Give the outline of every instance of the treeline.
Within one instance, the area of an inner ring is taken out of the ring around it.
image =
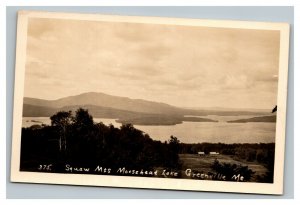
[[[200,151],[206,153],[204,154],[209,154],[209,152],[218,152],[221,154],[227,155],[231,155],[239,159],[244,160],[249,162],[253,162],[256,161],[260,163],[268,163],[271,159],[274,160],[275,143],[263,143],[251,144],[245,143],[241,144],[237,143],[236,144],[214,143],[208,143],[188,144],[180,143],[180,150],[179,152],[183,154],[186,153],[192,154],[196,154]]]
[[[87,167],[98,166],[113,168],[125,167],[129,169],[152,169],[155,167],[166,167],[176,169],[180,168],[178,155],[179,149],[179,142],[176,137],[171,137],[169,141],[163,143],[159,141],[152,140],[148,135],[129,124],[117,128],[112,125],[107,126],[102,123],[95,123],[92,116],[85,110],[81,108],[76,111],[74,116],[71,111],[67,112],[62,111],[57,113],[51,117],[51,126],[40,126],[36,125],[28,128],[22,128],[21,153],[21,170],[34,171],[41,164],[53,164],[52,171],[59,172],[64,172],[65,164],[69,164],[73,166]]]
[[[274,143],[264,144],[234,144],[212,143],[186,144],[180,143],[176,137],[171,136],[169,140],[164,142],[152,140],[148,134],[135,128],[130,124],[123,125],[119,128],[101,123],[95,123],[92,117],[87,110],[80,108],[74,112],[70,111],[60,111],[50,117],[51,121],[51,125],[34,125],[28,128],[22,128],[20,169],[23,171],[37,171],[66,172],[66,165],[74,167],[96,167],[98,166],[110,168],[115,170],[121,167],[126,167],[126,169],[139,169],[150,170],[158,168],[162,168],[176,170],[181,170],[181,163],[179,158],[179,154],[196,154],[200,151],[207,153],[212,152],[219,152],[220,154],[229,155],[240,160],[253,161],[264,164],[269,171],[265,176],[261,176],[260,182],[273,182],[274,158],[274,151],[275,147]],[[220,173],[224,175],[230,175],[242,171],[246,175],[246,180],[250,179],[253,173],[248,167],[232,164],[213,163],[212,168],[216,173]],[[52,164],[51,171],[48,165]]]

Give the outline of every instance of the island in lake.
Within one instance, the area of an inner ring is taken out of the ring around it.
[[[246,119],[242,119],[227,121],[229,123],[240,123],[255,122],[266,122],[275,123],[276,121],[276,115],[271,115],[269,116],[263,116],[250,118]]]

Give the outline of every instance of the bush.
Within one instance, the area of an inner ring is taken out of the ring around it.
[[[250,181],[251,178],[255,172],[248,168],[248,166],[236,165],[238,164],[222,163],[222,164],[216,159],[213,164],[212,167],[213,170],[217,172],[217,174],[225,176],[225,180],[228,181]]]

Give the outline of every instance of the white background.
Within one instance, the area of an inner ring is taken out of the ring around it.
[[[1,38],[1,50],[0,61],[1,65],[0,80],[0,111],[1,115],[0,130],[1,141],[0,146],[1,156],[0,183],[1,188],[0,191],[1,204],[13,204],[18,203],[22,204],[26,203],[30,204],[34,203],[43,204],[57,203],[58,201],[40,200],[31,201],[10,200],[6,199],[6,175],[5,171],[6,157],[6,144],[5,140],[6,132],[6,119],[5,115],[6,111],[6,92],[12,92],[13,88],[6,88],[6,49],[4,45],[6,45],[6,24],[6,6],[96,6],[94,5],[101,6],[106,5],[110,6],[131,5],[135,5],[144,6],[148,5],[159,6],[163,5],[172,6],[176,5],[185,6],[193,5],[204,6],[224,6],[222,5],[231,6],[295,6],[295,41],[295,45],[300,45],[297,36],[300,36],[299,31],[299,7],[297,1],[273,1],[275,0],[259,1],[255,0],[249,1],[226,1],[226,5],[223,0],[217,1],[209,0],[211,1],[191,1],[187,0],[181,1],[172,1],[166,0],[156,1],[152,0],[148,2],[146,1],[116,1],[76,0],[54,0],[46,2],[42,0],[36,1],[27,0],[19,1],[2,1],[0,2],[1,8],[0,12],[1,16],[1,30],[0,34]],[[294,194],[295,200],[271,200],[254,201],[252,200],[243,201],[237,200],[231,200],[213,201],[215,200],[196,202],[192,201],[188,202],[178,201],[172,201],[172,203],[206,203],[208,204],[213,203],[236,204],[245,203],[266,203],[268,202],[273,204],[292,203],[297,203],[299,192],[299,178],[296,173],[299,173],[299,165],[297,162],[297,156],[299,156],[299,140],[297,136],[299,136],[299,117],[299,107],[294,107],[295,125],[295,159],[295,189]],[[297,56],[299,52],[299,47],[295,46],[295,61],[294,72],[295,76],[289,76],[290,78],[295,77],[294,91],[295,95],[294,102],[295,105],[299,105],[299,95],[296,91],[299,85],[299,72],[297,68],[298,62]],[[76,200],[78,201],[59,201],[61,203],[72,203],[76,204],[85,203],[107,203],[107,201],[103,202],[91,201],[85,202]],[[130,205],[134,203],[139,204],[144,202],[129,201]],[[65,189],[76,189],[76,187],[66,186]],[[36,185],[37,191],[42,186]],[[178,195],[180,193],[175,191],[174,196]],[[252,197],[248,197],[240,196],[243,198],[254,198]],[[124,200],[115,203],[124,203]],[[130,189],[125,190],[130,192]],[[154,203],[149,201],[148,201],[148,203]],[[175,198],[171,196],[170,198]]]

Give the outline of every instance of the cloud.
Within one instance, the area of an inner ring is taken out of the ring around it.
[[[180,106],[190,107],[213,106],[231,106],[264,107],[276,101],[279,46],[279,33],[275,31],[268,31],[179,26],[172,26],[148,24],[116,23],[68,20],[42,19],[33,19],[29,20],[25,92],[27,96],[51,99],[92,91],[163,102]]]

